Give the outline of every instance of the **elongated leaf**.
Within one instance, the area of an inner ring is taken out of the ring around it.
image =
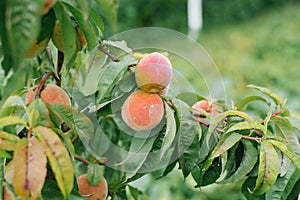
[[[174,99],[172,100],[176,113],[177,118],[178,116],[179,125],[177,133],[178,150],[179,162],[181,169],[185,178],[188,175],[196,165],[200,154],[200,148],[199,141],[201,137],[201,128],[197,122],[194,119],[192,115],[189,111],[189,107],[186,103],[179,99]]]
[[[21,118],[16,116],[8,116],[0,118],[0,129],[6,126],[12,125],[16,125],[19,124],[25,126],[26,126],[26,122]]]
[[[174,115],[174,111],[167,105],[165,106],[166,110],[166,116],[167,124],[166,122],[167,127],[162,143],[161,151],[161,155],[160,158],[168,151],[171,146],[173,141],[175,140],[176,130],[176,123]]]
[[[20,96],[14,95],[16,96],[11,96],[7,98],[7,99],[1,107],[0,110],[0,117],[6,116],[10,114],[10,112],[8,111],[10,111],[12,107],[20,107],[25,108],[25,104]]]
[[[83,32],[88,44],[88,48],[90,51],[95,48],[95,47],[97,44],[97,40],[96,35],[87,18],[85,19],[84,15],[76,8],[66,2],[63,2],[63,4],[72,14],[73,15],[82,31]]]
[[[242,130],[252,130],[250,129],[261,130],[263,132],[265,131],[265,127],[259,122],[255,121],[243,121],[245,122],[240,122],[234,125],[227,130],[226,133]]]
[[[50,125],[49,113],[44,103],[41,99],[36,99],[28,106],[27,111],[28,119],[31,128],[39,126],[39,125],[44,126]]]
[[[4,181],[4,172],[6,160],[3,156],[2,158],[0,154],[0,185],[2,186]],[[0,187],[0,195],[2,198],[3,194],[3,188],[4,187]]]
[[[261,143],[260,156],[259,163],[258,176],[256,182],[256,184],[253,192],[257,195],[261,195],[265,193],[276,181],[277,176],[279,172],[279,159],[276,151],[273,146],[269,141],[265,140],[264,139]]]
[[[267,140],[271,143],[284,153],[295,165],[300,171],[300,157],[295,153],[290,150],[287,146],[288,145],[281,142],[279,142],[275,140],[269,139],[271,140]]]
[[[248,121],[253,121],[252,117],[247,114],[243,112],[234,110],[230,110],[223,113],[219,114],[213,118],[212,117],[211,123],[207,132],[206,138],[206,142],[208,142],[210,138],[210,137],[217,127],[219,123],[227,117],[231,116],[235,116],[243,118],[247,120]]]
[[[212,152],[210,159],[213,159],[220,156],[223,153],[229,149],[234,145],[241,140],[242,136],[242,135],[239,134],[234,132],[230,134],[223,134],[215,148]]]
[[[266,200],[278,200],[287,199],[297,181],[299,181],[300,175],[300,171],[292,164],[285,175],[286,176],[280,177],[279,177],[274,185],[267,191],[266,196]]]
[[[29,198],[36,199],[42,189],[45,179],[47,170],[46,167],[47,159],[42,145],[35,137],[30,139],[21,139],[18,143],[14,152],[13,163],[14,172],[13,179],[13,185],[15,193],[25,199]]]
[[[41,142],[44,148],[57,182],[60,189],[64,197],[67,198],[69,195],[73,187],[74,173],[73,165],[68,152],[64,145],[60,139],[55,132],[48,128],[40,126],[32,130],[37,134],[37,135]]]
[[[9,150],[10,151],[15,149],[17,142],[18,144],[19,139],[20,138],[12,134],[8,133],[5,132],[0,130],[0,148],[5,150]]]
[[[97,36],[98,36],[102,37],[104,32],[104,23],[102,17],[98,15],[97,11],[93,8],[91,8],[90,11],[89,16],[90,20],[95,26],[95,28],[96,26],[98,30],[99,28],[98,32]]]
[[[4,53],[5,55],[3,65],[7,73],[9,67],[13,66],[15,68],[20,64],[26,53],[37,37],[40,30],[41,12],[44,0],[30,1],[32,0],[11,0],[6,2],[5,11],[5,29],[1,29],[1,38],[8,40],[4,42]]]
[[[101,15],[102,16],[104,16],[106,21],[108,22],[107,24],[110,29],[112,32],[116,32],[117,30],[117,16],[118,0],[95,0],[95,1],[98,6],[99,11],[100,9]]]
[[[62,33],[63,44],[64,50],[64,54],[66,62],[69,62],[74,54],[76,50],[76,39],[77,37],[74,29],[70,19],[67,15],[66,12],[60,2],[59,2],[55,4],[54,8],[55,14],[60,23],[60,25]]]
[[[278,95],[272,92],[267,88],[256,86],[251,84],[246,87],[252,88],[258,90],[263,93],[270,97],[272,99],[278,104],[281,106],[283,106],[286,102],[286,100],[284,100]]]
[[[103,177],[102,174],[100,167],[98,163],[90,163],[88,166],[88,170],[87,174],[88,174],[87,178],[88,178],[89,185],[93,186],[97,186],[99,184]]]
[[[257,96],[253,95],[255,96],[250,96],[243,99],[237,103],[236,102],[235,106],[237,109],[238,110],[242,110],[246,105],[255,101],[259,101],[263,102],[267,104],[269,104],[268,101],[264,98],[260,96]]]
[[[240,180],[241,180],[252,170],[256,163],[258,159],[258,153],[256,149],[252,144],[250,141],[246,140],[243,141],[244,147],[244,153],[243,158],[239,166],[235,172],[229,177],[219,182],[222,183],[236,182]]]
[[[99,99],[100,101],[108,93],[109,93],[116,83],[120,78],[123,73],[127,70],[129,64],[135,63],[136,61],[136,59],[134,57],[130,56],[126,56],[119,62],[112,62],[106,66],[106,68],[101,75],[100,74],[99,80],[101,80],[98,85]]]
[[[1,149],[0,150],[0,157],[7,158],[11,158],[11,155],[7,152]]]
[[[233,133],[223,134],[213,151],[211,153],[207,161],[205,162],[203,171],[206,171],[211,165],[214,159],[218,157],[233,146],[242,139],[242,135],[239,134],[234,132]]]
[[[132,49],[130,49],[127,45],[127,44],[124,40],[120,41],[119,41],[106,40],[102,42],[106,45],[107,45],[120,49],[127,53],[132,53]]]

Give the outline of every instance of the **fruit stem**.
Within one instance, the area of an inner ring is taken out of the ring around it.
[[[105,48],[103,45],[99,45],[98,48],[98,50],[102,52],[108,56],[113,60],[111,61],[118,62],[121,60],[119,58],[111,53],[106,49]]]
[[[35,97],[38,97],[39,99],[40,95],[40,94],[42,90],[44,87],[45,83],[49,76],[54,75],[54,73],[52,72],[48,72],[44,74],[35,91]]]

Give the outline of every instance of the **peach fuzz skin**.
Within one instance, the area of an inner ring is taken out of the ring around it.
[[[124,121],[129,127],[136,131],[141,131],[150,130],[156,127],[161,121],[163,117],[164,113],[164,109],[163,102],[158,94],[154,94],[148,93],[138,90],[133,93],[127,98],[122,107],[121,114]]]
[[[142,58],[138,64],[136,70],[135,74],[137,85],[144,91],[151,93],[158,93],[158,94],[169,86],[172,76],[172,67],[171,63],[167,57],[159,53],[155,52],[150,54],[149,54]]]

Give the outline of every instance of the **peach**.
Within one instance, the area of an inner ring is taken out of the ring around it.
[[[167,57],[159,53],[155,52],[150,54],[143,57],[137,65],[135,74],[137,85],[143,90],[150,93],[158,93],[168,87],[170,83],[172,76],[172,67],[171,63]]]
[[[103,177],[99,184],[95,186],[91,186],[88,181],[88,175],[86,174],[79,176],[76,181],[78,181],[77,182],[79,193],[82,196],[90,196],[86,199],[89,200],[105,200],[107,196],[108,192],[108,188],[107,183],[105,178]]]
[[[61,104],[66,106],[71,107],[71,104],[70,99],[66,92],[61,88],[57,86],[52,84],[49,84],[45,86],[45,87],[42,91],[40,95],[40,96],[44,103],[45,102]],[[35,96],[35,92],[33,91],[29,91],[26,96],[25,103],[28,104],[30,103],[34,100]]]
[[[127,125],[131,128],[136,131],[141,131],[150,130],[156,127],[161,121],[163,117],[164,113],[164,108],[162,100],[158,94],[147,93],[141,90],[137,90],[128,97],[124,103],[122,107],[121,112],[122,118]]]
[[[66,106],[71,107],[71,104],[70,99],[66,92],[61,88],[57,86],[52,84],[48,84],[42,91],[40,96],[43,101],[45,102],[61,104]]]
[[[211,100],[214,102],[212,103],[211,103],[207,100],[201,100],[197,102],[192,106],[193,109],[198,110],[203,110],[207,112],[208,114],[212,115],[216,115],[224,111],[222,106],[220,105],[219,104],[216,100]],[[201,115],[201,113],[200,112],[194,111],[193,114],[196,115]]]

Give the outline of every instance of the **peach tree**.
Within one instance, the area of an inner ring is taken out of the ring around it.
[[[215,99],[196,92],[182,92],[172,91],[172,82],[176,77],[171,70],[175,55],[167,49],[130,49],[130,42],[116,40],[105,37],[105,30],[115,31],[118,2],[113,0],[93,0],[89,1],[69,0],[1,0],[0,5],[0,87],[0,195],[6,199],[148,199],[146,194],[129,184],[147,174],[155,178],[162,178],[177,167],[185,178],[190,176],[194,179],[196,188],[216,183],[221,184],[244,181],[241,190],[247,199],[297,199],[300,188],[300,169],[299,120],[292,116],[286,105],[286,100],[266,88],[253,85],[248,86],[256,92],[240,100],[227,103],[225,99]]]

